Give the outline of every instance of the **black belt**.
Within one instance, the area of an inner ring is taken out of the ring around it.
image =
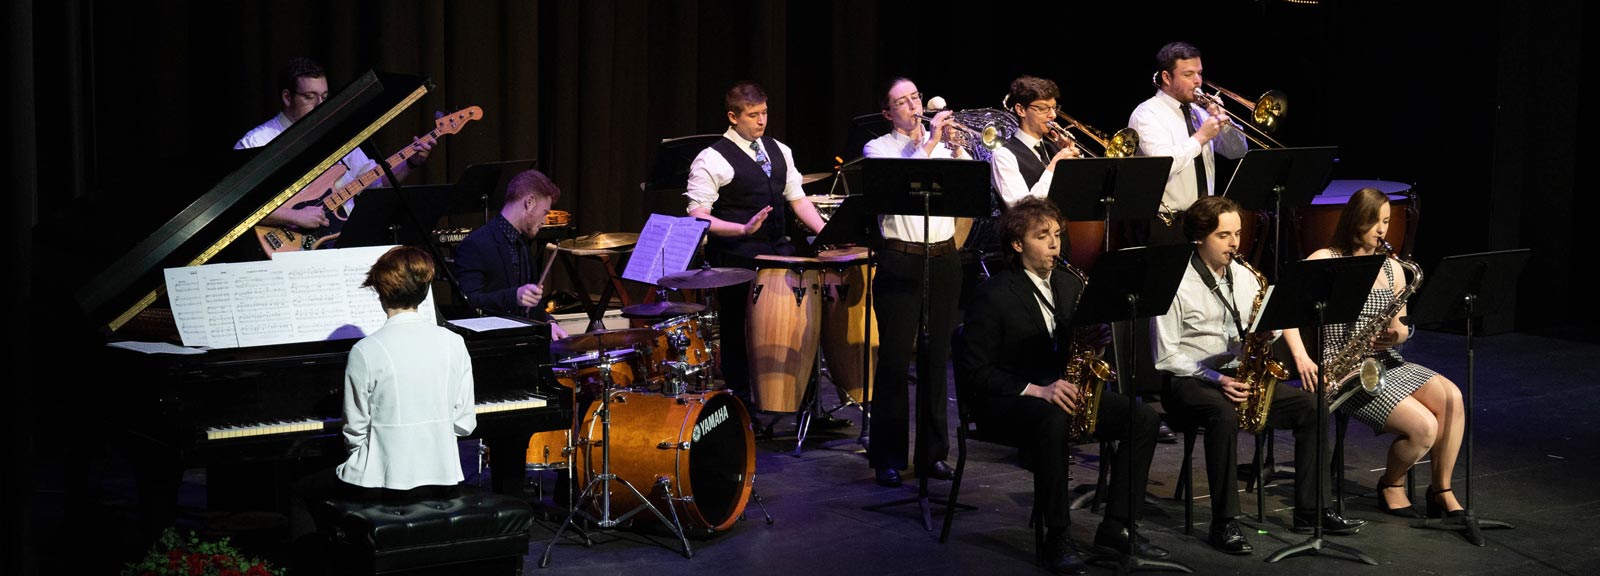
[[[885,238],[883,247],[887,250],[892,250],[917,255],[926,254],[931,257],[937,257],[954,252],[956,248],[953,240],[945,240],[931,243],[909,242],[891,238]]]

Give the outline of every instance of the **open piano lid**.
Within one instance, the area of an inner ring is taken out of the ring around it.
[[[91,321],[107,333],[118,329],[156,300],[164,289],[162,270],[170,267],[195,266],[207,263],[232,242],[248,234],[253,226],[431,90],[431,81],[425,77],[368,71],[283,132],[248,161],[116,260],[75,293],[76,300]]]

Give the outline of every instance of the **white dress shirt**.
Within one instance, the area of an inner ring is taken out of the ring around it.
[[[1223,278],[1217,279],[1218,290],[1212,291],[1192,265],[1187,268],[1171,307],[1165,315],[1152,319],[1152,336],[1156,368],[1179,377],[1192,376],[1215,382],[1220,382],[1220,370],[1235,363],[1242,343],[1232,316],[1224,303],[1223,295],[1231,292],[1233,305],[1240,306],[1241,322],[1249,321],[1250,306],[1259,288],[1253,276],[1236,262],[1230,262],[1232,286]]]
[[[1054,313],[1049,308],[1055,306],[1053,289],[1050,283],[1050,275],[1040,277],[1031,270],[1025,269],[1024,273],[1040,292],[1033,297],[1042,316],[1048,331],[1053,337],[1056,329]],[[1039,294],[1043,294],[1044,300],[1040,301]]]
[[[935,216],[928,219],[928,235],[924,241],[922,216],[892,215],[878,217],[884,237],[909,242],[939,242],[953,238],[955,233],[955,218]],[[954,158],[952,151],[942,142],[936,145],[932,153],[926,152],[924,148],[930,135],[925,130],[923,139],[914,141],[908,136],[892,129],[889,133],[872,140],[864,146],[863,155],[870,158]]]
[[[1229,158],[1239,158],[1247,151],[1248,145],[1243,134],[1230,126],[1225,126],[1217,136],[1204,145],[1190,135],[1180,106],[1185,105],[1159,89],[1154,96],[1137,106],[1130,116],[1129,125],[1139,136],[1139,154],[1143,156],[1169,156],[1173,158],[1162,202],[1173,211],[1186,210],[1197,198],[1197,175],[1192,161],[1197,155],[1202,157],[1207,174],[1206,189],[1215,194],[1216,167],[1213,149]],[[1197,125],[1209,117],[1202,106],[1187,105],[1192,109]]]
[[[687,211],[692,212],[699,208],[710,210],[719,197],[719,190],[733,179],[735,174],[734,168],[716,149],[708,146],[695,157],[690,168],[685,195],[689,198]],[[783,196],[786,201],[795,201],[805,196],[802,187],[802,176],[796,167],[790,148],[772,138],[783,156],[787,169]],[[750,148],[752,141],[745,139],[730,127],[722,136],[731,141],[753,161],[756,157],[755,151]],[[762,150],[770,156],[773,152],[769,150]]]
[[[234,150],[263,147],[293,125],[281,111],[271,119],[247,132],[234,146]],[[358,146],[341,159],[340,163],[345,167],[346,171],[336,182],[337,186],[342,188],[358,178],[363,173],[376,167],[376,163],[369,158]],[[354,205],[354,197],[345,203],[346,213],[352,212]]]
[[[1018,160],[1008,147],[1002,146],[992,151],[991,160],[991,172],[994,185],[1001,197],[1008,206],[1030,195],[1041,198],[1048,198],[1048,194],[1053,177],[1053,170],[1045,169],[1039,179],[1032,187],[1028,186],[1018,167]],[[1033,149],[1042,141],[1018,129],[1014,134],[1028,149]]]
[[[463,480],[456,437],[470,434],[476,427],[474,387],[470,358],[461,336],[438,326],[416,312],[404,312],[388,318],[383,327],[358,342],[350,351],[345,377],[343,412],[346,420],[343,433],[350,457],[335,470],[343,481],[357,486],[405,490],[425,485],[455,485]]]

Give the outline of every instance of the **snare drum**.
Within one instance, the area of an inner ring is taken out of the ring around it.
[[[1409,254],[1407,242],[1418,219],[1419,213],[1409,192],[1410,186],[1404,183],[1372,180],[1333,180],[1322,194],[1313,199],[1312,204],[1301,209],[1296,218],[1296,237],[1300,244],[1299,254],[1303,258],[1320,249],[1327,247],[1345,205],[1353,194],[1363,188],[1372,187],[1384,192],[1390,198],[1391,216],[1386,238],[1398,256]]]
[[[592,351],[564,358],[556,362],[557,367],[569,370],[570,378],[577,390],[597,391],[615,388],[628,388],[645,384],[648,371],[641,354],[635,349],[627,348],[601,351]]]
[[[746,330],[753,399],[757,410],[775,412],[797,412],[807,388],[819,345],[821,326],[821,261],[815,258],[764,255],[757,257],[757,277],[751,284]]]
[[[665,511],[669,506],[683,511],[684,527],[715,531],[727,530],[739,519],[751,493],[755,461],[754,438],[749,415],[743,404],[726,391],[669,397],[636,392],[620,391],[611,393],[610,456],[611,472],[647,495],[655,506]],[[587,440],[577,451],[577,462],[586,482],[602,472],[601,423],[596,415],[602,404],[596,401],[579,429]],[[641,504],[633,492],[613,486],[611,493],[612,512],[625,512]],[[665,491],[657,487],[658,480],[667,481],[675,500],[668,502]],[[652,514],[638,514],[635,518],[655,519]]]
[[[842,204],[844,200],[845,196],[821,195],[810,195],[806,197],[815,208],[819,216],[825,223],[829,221],[832,215]]]
[[[821,346],[830,377],[836,387],[850,399],[858,403],[870,401],[872,385],[878,351],[878,326],[873,322],[870,337],[870,352],[864,350],[863,343],[868,311],[866,307],[867,293],[871,288],[871,272],[866,247],[823,251],[817,258],[828,263],[823,272],[822,335]]]

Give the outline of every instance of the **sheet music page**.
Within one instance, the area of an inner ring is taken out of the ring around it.
[[[498,316],[490,316],[477,318],[466,318],[454,320],[448,320],[447,323],[476,332],[482,332],[502,329],[521,328],[528,326],[529,322],[521,321],[516,319]]]
[[[1267,289],[1260,308],[1262,312],[1266,311],[1271,300],[1276,285],[1269,285]],[[1256,318],[1252,319],[1252,324],[1247,327],[1247,334],[1252,334],[1256,332],[1261,319],[1262,314],[1257,314]]]
[[[380,246],[282,253],[272,260],[168,269],[164,271],[173,303],[173,313],[185,345],[218,348],[266,345],[364,337],[382,327],[387,318],[373,290],[360,287],[373,263],[392,246]],[[417,311],[427,319],[437,322],[431,289]]]
[[[661,276],[686,271],[710,223],[692,216],[678,218],[668,234],[662,254],[661,272],[652,278],[652,282]]]
[[[662,256],[666,241],[675,224],[675,218],[660,214],[651,214],[648,220],[639,233],[639,237],[622,275],[623,278],[653,285],[659,277],[665,274],[662,270]]]

